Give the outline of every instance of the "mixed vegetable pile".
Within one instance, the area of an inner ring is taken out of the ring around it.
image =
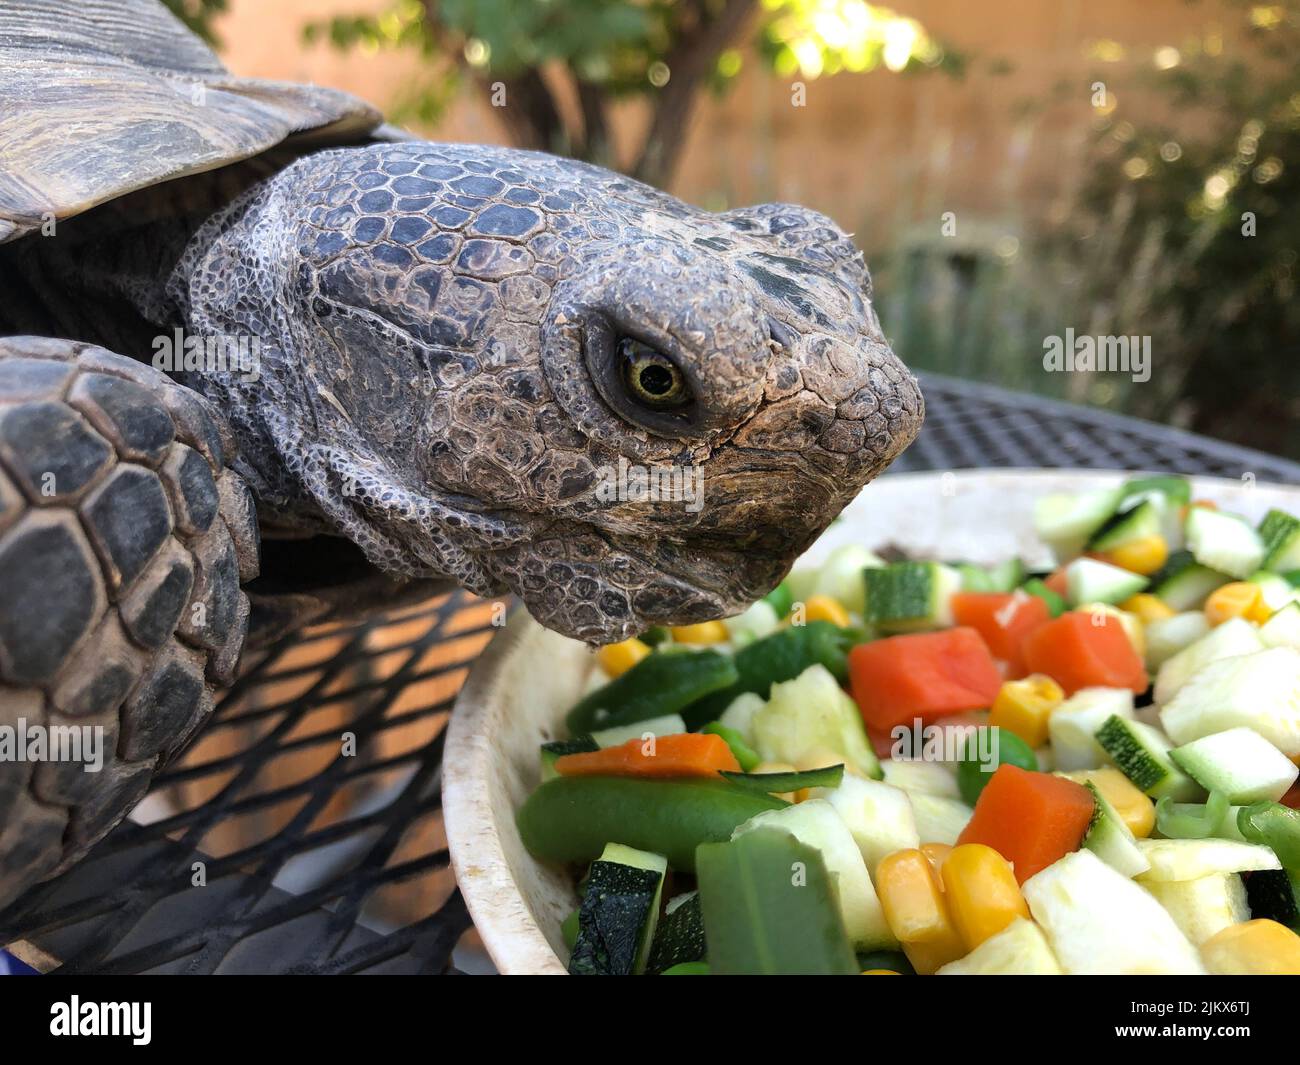
[[[876,973],[881,974],[1300,973],[1300,518],[1274,509],[1257,525],[1196,499],[1181,477],[1136,478],[1113,489],[1039,499],[1035,527],[1063,564],[1051,572],[922,561],[888,562],[857,546],[839,547],[820,568],[796,568],[782,585],[736,618],[666,630],[600,649],[592,688],[567,714],[568,738],[542,745],[542,782],[517,813],[521,838],[534,857],[582,869],[579,906],[563,926],[574,974]]]

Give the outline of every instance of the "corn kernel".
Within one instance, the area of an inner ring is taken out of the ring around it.
[[[1145,624],[1175,616],[1175,611],[1156,596],[1148,593],[1139,593],[1126,600],[1120,605],[1122,610],[1134,614]]]
[[[1300,936],[1280,923],[1264,919],[1255,919],[1225,927],[1201,945],[1202,956],[1211,973],[1218,975],[1300,975]]]
[[[1154,828],[1156,819],[1155,806],[1151,798],[1138,789],[1121,771],[1112,767],[1065,772],[1060,775],[1081,784],[1092,783],[1115,810],[1130,831],[1138,838],[1148,838]]]
[[[610,677],[617,677],[626,672],[650,654],[652,649],[637,638],[631,638],[618,643],[603,646],[597,652],[597,660],[602,670]]]
[[[1263,603],[1262,591],[1259,585],[1245,581],[1239,581],[1226,584],[1213,591],[1206,600],[1204,608],[1206,619],[1213,627],[1233,618],[1246,618],[1261,607],[1267,608]]]
[[[891,930],[901,943],[905,953],[918,973],[931,974],[943,965],[964,955],[966,951],[931,869],[929,859],[920,849],[906,849],[891,854],[882,859],[877,869],[876,884],[883,912]]]
[[[1164,537],[1158,534],[1149,534],[1135,539],[1103,553],[1104,559],[1115,565],[1135,573],[1148,576],[1160,569],[1168,559],[1169,551],[1167,542]]]
[[[757,774],[787,773],[796,772],[796,767],[788,763],[774,761],[770,762],[765,761],[756,766],[750,773]],[[783,793],[776,793],[776,797],[792,803],[796,801],[797,792],[787,792]],[[805,791],[809,789],[800,789]]]
[[[1022,679],[1003,683],[990,711],[989,725],[1005,728],[1034,748],[1043,746],[1048,740],[1048,720],[1052,711],[1064,701],[1064,692],[1056,681],[1044,674],[1033,674]]]
[[[1017,917],[1030,918],[1029,910],[1021,892],[1010,863],[991,847],[973,843],[956,846],[944,861],[941,870],[947,903],[954,923],[968,952],[1002,930]]]
[[[675,642],[689,644],[704,645],[721,643],[728,640],[729,634],[724,624],[720,621],[710,621],[691,625],[673,626],[670,630]]]
[[[895,971],[886,969],[874,969],[862,971],[861,975],[902,975]]]
[[[850,618],[846,609],[835,599],[826,595],[812,595],[804,602],[804,619],[808,622],[820,620],[829,622],[839,627],[846,627],[850,625]]]

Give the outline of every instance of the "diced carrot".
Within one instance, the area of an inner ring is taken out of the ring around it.
[[[916,717],[928,721],[960,711],[990,707],[1002,683],[1000,674],[986,644],[973,628],[962,627],[936,632],[898,635],[855,646],[849,653],[850,690],[869,729],[886,734],[896,725],[910,725]]]
[[[559,774],[569,776],[716,777],[720,770],[740,772],[741,768],[726,742],[720,736],[709,733],[683,733],[650,738],[634,738],[619,746],[561,756],[555,762],[555,769]]]
[[[1066,613],[1031,632],[1022,643],[1022,655],[1025,666],[1029,672],[1046,674],[1058,682],[1067,695],[1087,687],[1127,688],[1137,693],[1145,691],[1149,683],[1146,669],[1118,619],[1102,611],[1077,611]]]
[[[1063,598],[1068,597],[1068,579],[1065,567],[1061,567],[1044,579],[1044,584],[1047,588]]]
[[[973,627],[984,640],[994,657],[1008,664],[1007,676],[1010,680],[1025,676],[1021,647],[1026,636],[1050,620],[1050,611],[1044,599],[1022,592],[1008,594],[990,593],[959,593],[952,597],[951,604],[956,624]]]
[[[972,817],[958,838],[958,844],[981,843],[991,847],[1012,863],[1017,881],[1021,883],[1068,853],[1078,849],[1094,815],[1095,800],[1087,788],[1073,781],[1050,774],[1025,770],[1010,764],[1002,764],[992,775],[977,800]]]

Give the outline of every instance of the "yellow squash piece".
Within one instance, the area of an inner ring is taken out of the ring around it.
[[[944,861],[941,870],[949,911],[968,953],[1005,928],[1018,917],[1029,919],[1030,913],[1009,862],[992,848],[982,844],[971,843],[956,846]]]
[[[1300,936],[1278,922],[1261,918],[1226,927],[1201,945],[1202,956],[1211,973],[1219,975],[1300,975]]]
[[[892,975],[897,976],[902,974],[895,971],[886,969],[873,969],[863,971],[860,975]]]
[[[612,678],[622,675],[650,654],[652,649],[637,638],[631,638],[618,643],[603,646],[597,652],[597,660],[602,670]]]
[[[1093,769],[1063,772],[1059,775],[1081,784],[1092,783],[1115,810],[1136,838],[1148,838],[1154,828],[1156,819],[1155,806],[1151,798],[1138,789],[1121,771],[1111,766]]]
[[[1158,534],[1150,534],[1131,541],[1104,553],[1104,559],[1119,567],[1144,576],[1149,576],[1159,570],[1168,559],[1169,552],[1168,545],[1164,537]]]
[[[1135,615],[1145,624],[1167,619],[1174,616],[1176,612],[1156,596],[1148,593],[1138,593],[1123,602],[1120,606],[1122,610]]]
[[[1260,585],[1245,580],[1226,584],[1213,591],[1206,600],[1204,608],[1206,619],[1213,627],[1233,618],[1240,618],[1259,623],[1267,621],[1272,612],[1265,602]]]
[[[710,645],[728,641],[729,633],[722,621],[710,621],[697,624],[671,627],[670,631],[675,642],[687,644],[702,645]]]
[[[827,621],[841,628],[849,626],[851,622],[847,610],[835,599],[826,595],[811,595],[804,604],[804,619],[809,622],[818,620]]]
[[[1008,729],[1034,749],[1042,746],[1048,741],[1048,720],[1052,711],[1064,701],[1064,693],[1058,682],[1043,674],[1032,674],[1022,679],[1003,683],[990,711],[989,725]]]
[[[886,856],[877,867],[876,887],[888,926],[900,942],[904,952],[917,972],[924,975],[932,974],[943,965],[965,955],[966,949],[949,912],[938,883],[931,870],[929,858],[919,849],[905,849]]]

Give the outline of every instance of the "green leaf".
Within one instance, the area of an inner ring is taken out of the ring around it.
[[[776,828],[756,828],[727,843],[699,845],[695,856],[707,943],[710,973],[722,975],[852,975],[858,971],[820,852]]]

